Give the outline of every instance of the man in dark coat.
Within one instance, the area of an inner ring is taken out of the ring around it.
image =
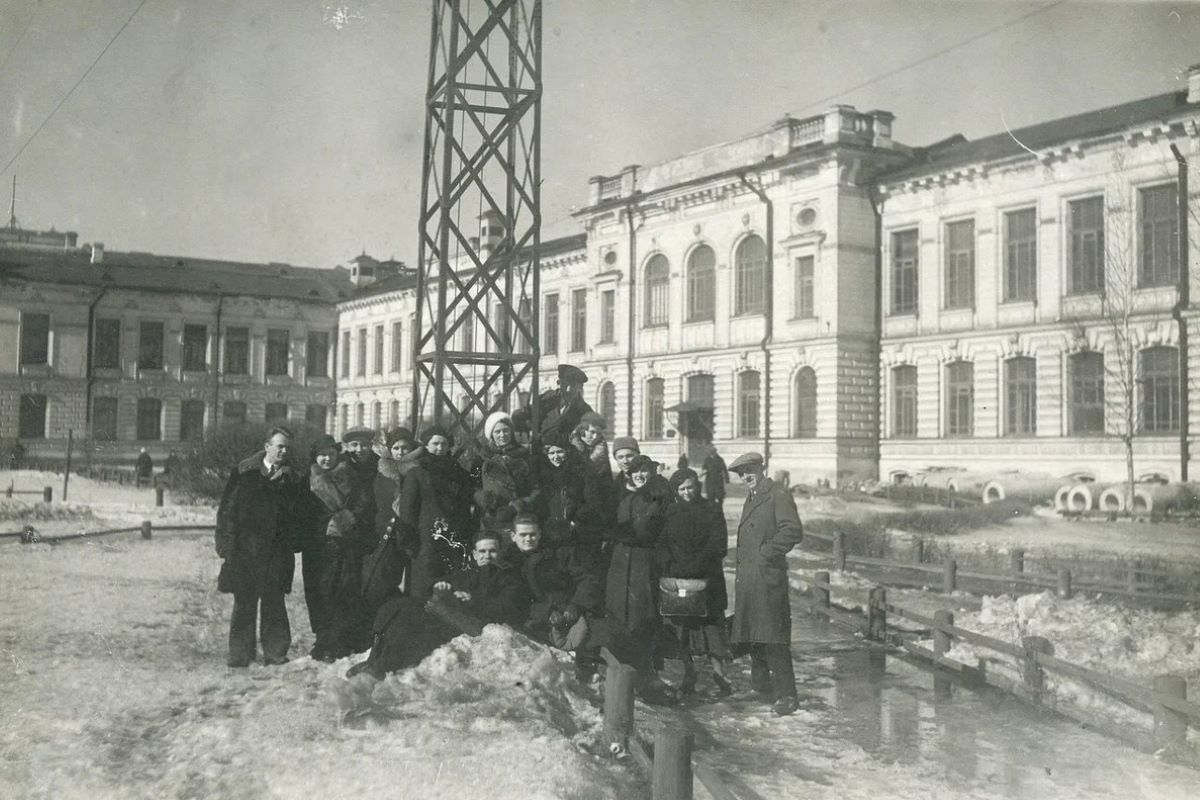
[[[153,460],[146,448],[141,448],[139,454],[136,459],[135,465],[136,485],[139,486],[150,484],[153,473]]]
[[[245,667],[255,658],[257,646],[255,629],[261,603],[261,636],[264,664],[286,663],[291,636],[284,598],[291,588],[294,569],[294,550],[305,522],[301,517],[308,506],[303,481],[289,463],[288,456],[293,438],[289,429],[277,427],[271,430],[263,449],[243,461],[234,469],[227,482],[217,516],[216,552],[223,561],[218,580],[218,591],[234,594],[234,603],[230,627],[228,665],[232,667]]]
[[[704,494],[707,499],[722,507],[726,494],[726,485],[729,479],[725,463],[714,445],[703,463],[704,479]]]
[[[802,528],[793,497],[787,490],[766,477],[763,457],[757,453],[746,453],[736,459],[729,469],[740,476],[750,491],[743,508],[737,537],[735,595],[735,615],[731,637],[732,643],[751,644],[752,683],[755,690],[772,696],[774,713],[785,715],[793,713],[798,705],[790,647],[791,623],[786,554],[802,540]]]
[[[569,364],[561,364],[558,368],[558,388],[544,393],[539,397],[540,429],[537,433],[539,439],[554,433],[570,436],[586,413],[595,413],[582,397],[582,388],[589,378],[581,369]],[[531,407],[520,409],[512,415],[514,423],[518,431],[530,431]]]

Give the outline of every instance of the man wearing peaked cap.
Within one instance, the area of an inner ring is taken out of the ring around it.
[[[544,393],[539,398],[539,409],[541,416],[539,439],[554,431],[569,436],[585,414],[595,412],[582,397],[582,386],[588,379],[586,373],[577,367],[569,364],[560,364],[558,368],[558,388]],[[526,431],[530,430],[531,408],[525,407],[512,414],[514,423],[518,430]]]
[[[752,468],[756,468],[760,473],[763,469],[764,465],[764,460],[762,455],[756,452],[749,452],[738,456],[728,468],[728,471],[741,474],[745,470]]]

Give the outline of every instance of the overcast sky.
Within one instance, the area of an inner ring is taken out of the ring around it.
[[[148,0],[96,66],[0,179],[6,200],[13,172],[19,176],[17,218],[24,227],[76,230],[81,242],[102,241],[111,249],[323,266],[344,262],[361,251],[414,263],[430,0]],[[969,138],[1184,87],[1184,68],[1200,60],[1200,5],[1193,3],[834,0],[544,0],[543,238],[576,232],[570,210],[586,202],[588,175],[613,173],[629,163],[649,164],[754,130],[788,113],[803,117],[838,102],[895,112],[894,137],[918,146],[961,132]],[[0,168],[20,149],[76,83],[142,0],[0,0]],[[990,34],[980,34],[1041,9],[1049,9]]]

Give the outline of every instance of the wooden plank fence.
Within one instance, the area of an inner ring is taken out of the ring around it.
[[[19,531],[0,532],[0,539],[19,539],[24,543],[57,543],[85,539],[91,539],[133,533],[140,533],[142,539],[149,540],[153,538],[153,533],[193,531],[210,533],[215,531],[215,525],[189,524],[166,525],[154,526],[150,520],[144,520],[137,526],[89,531],[50,536],[41,536],[35,532],[31,537],[29,528]]]

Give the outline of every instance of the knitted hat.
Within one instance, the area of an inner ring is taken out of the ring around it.
[[[415,437],[409,429],[404,427],[397,427],[387,432],[385,436],[385,445],[390,449],[397,441],[405,441],[415,443]]]
[[[496,426],[501,423],[506,423],[510,429],[514,428],[513,422],[511,417],[506,411],[498,410],[489,415],[485,421],[483,430],[485,440],[490,443],[492,440],[492,434]]]
[[[614,439],[612,443],[612,451],[614,455],[622,449],[630,449],[640,453],[640,447],[636,439],[630,436],[621,436]]]

